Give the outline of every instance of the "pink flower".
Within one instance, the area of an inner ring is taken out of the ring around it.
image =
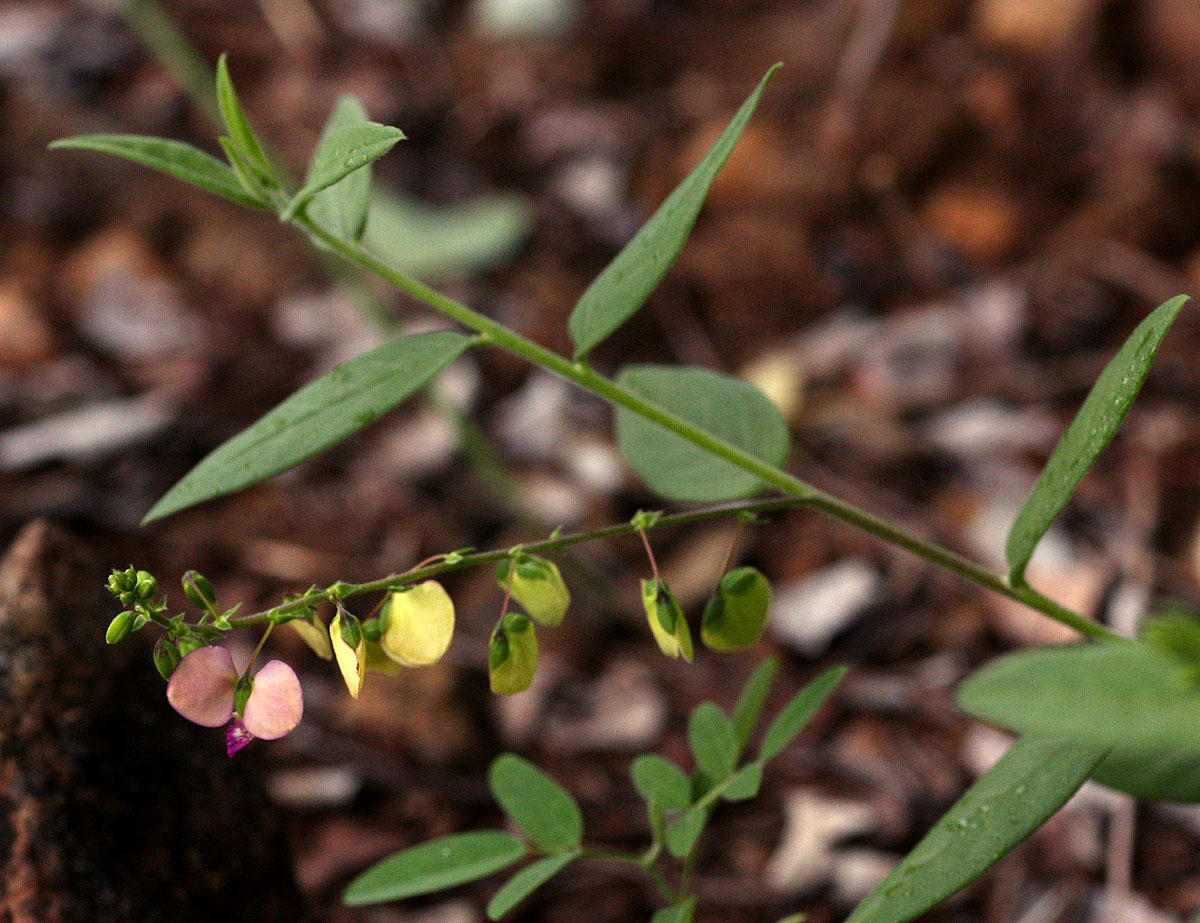
[[[279,660],[273,660],[264,665],[251,681],[251,691],[240,716],[235,716],[235,691],[240,678],[229,651],[222,647],[207,646],[196,649],[183,658],[173,672],[167,688],[168,702],[186,719],[205,727],[217,727],[227,724],[227,752],[231,756],[256,737],[269,740],[281,737],[295,729],[303,715],[303,700],[299,680],[291,667]]]

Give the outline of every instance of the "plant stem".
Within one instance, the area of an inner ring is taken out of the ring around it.
[[[1119,636],[1024,585],[1013,587],[1007,579],[966,558],[817,489],[786,472],[701,429],[591,369],[584,361],[573,362],[391,267],[361,247],[330,234],[300,215],[295,221],[317,244],[368,270],[415,299],[481,335],[483,341],[514,354],[573,383],[615,405],[626,408],[713,455],[753,475],[783,493],[907,551],[984,588],[1021,603],[1095,640],[1118,640]]]
[[[510,556],[510,547],[479,552],[464,553],[447,562],[444,555],[438,555],[435,563],[421,564],[412,569],[360,584],[340,582],[333,587],[306,595],[273,608],[230,619],[230,623],[238,627],[249,627],[268,622],[324,602],[360,595],[388,591],[464,568],[498,562]],[[693,524],[739,515],[746,512],[761,514],[793,509],[804,504],[802,500],[788,498],[774,499],[717,505],[687,512],[661,516],[652,526],[635,526],[631,521],[589,531],[563,535],[532,543],[522,543],[521,548],[531,554],[560,552],[573,546],[592,541],[625,536],[638,533],[644,529]]]
[[[636,866],[645,872],[662,896],[668,901],[673,903],[677,901],[681,895],[676,893],[670,886],[666,879],[657,867],[645,865],[639,856],[614,851],[594,850],[583,850],[578,857],[582,859],[589,859]]]

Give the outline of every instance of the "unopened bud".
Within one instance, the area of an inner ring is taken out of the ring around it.
[[[157,584],[156,580],[149,572],[143,571],[138,571],[137,580],[134,591],[139,601],[147,602],[151,601],[154,597],[157,591]]]
[[[181,582],[185,596],[195,605],[203,610],[215,607],[216,601],[215,593],[210,582],[204,576],[193,570],[189,570],[184,575]]]
[[[654,637],[661,651],[669,657],[681,657],[689,663],[693,658],[693,646],[690,630],[680,605],[667,585],[660,580],[642,579],[641,584],[641,595],[648,622]]]
[[[704,611],[701,632],[704,643],[715,651],[734,651],[751,646],[759,639],[766,625],[771,601],[771,589],[769,581],[760,571],[751,567],[740,567],[724,575]]]
[[[558,568],[555,564],[541,557],[520,553],[500,562],[496,572],[497,580],[502,589],[509,590],[513,599],[536,621],[548,627],[558,626],[564,618],[570,602],[569,592]]]
[[[412,667],[430,665],[439,661],[448,648],[453,634],[455,618],[453,602],[442,586],[432,579],[419,584],[390,593],[382,613],[382,634],[380,642],[383,651],[400,665]]]
[[[114,617],[108,626],[105,637],[108,644],[116,644],[128,637],[133,629],[134,612],[126,610]]]
[[[137,600],[136,594],[134,590],[126,590],[121,592],[118,598],[122,605],[129,606],[133,606]]]
[[[352,697],[358,698],[363,683],[366,661],[366,643],[358,620],[354,615],[340,610],[332,619],[330,625],[330,637],[335,658],[342,676]]]
[[[532,682],[537,668],[538,650],[537,638],[531,620],[521,613],[509,612],[493,634],[489,646],[489,679],[492,692],[499,695],[509,695],[525,691]]]
[[[155,666],[164,680],[169,680],[175,668],[182,658],[177,646],[164,636],[159,638],[154,648],[153,659]]]

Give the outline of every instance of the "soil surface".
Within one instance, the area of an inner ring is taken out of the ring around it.
[[[450,549],[498,547],[623,520],[657,502],[616,455],[606,408],[497,351],[479,350],[449,368],[435,389],[298,468],[251,489],[141,528],[148,506],[205,454],[309,379],[399,331],[440,322],[387,288],[326,263],[279,223],[133,165],[45,147],[52,139],[88,131],[167,135],[218,152],[203,104],[180,84],[225,53],[247,109],[281,163],[298,176],[336,97],[347,92],[408,136],[374,170],[394,206],[370,225],[394,261],[552,349],[569,351],[565,320],[587,284],[702,155],[765,70],[783,61],[675,266],[643,311],[592,355],[604,373],[631,361],[686,363],[750,377],[781,403],[795,442],[789,468],[805,479],[1000,569],[1006,529],[1066,423],[1109,357],[1149,309],[1200,286],[1200,17],[1192,0],[808,0],[601,2],[574,0],[175,0],[116,4],[27,0],[0,7],[0,539],[43,516],[83,541],[108,566],[148,568],[171,590],[191,567],[210,577],[223,604],[259,609],[312,584],[373,579]],[[379,908],[343,909],[339,893],[354,875],[392,850],[453,831],[502,823],[484,784],[487,763],[505,749],[530,757],[578,795],[594,843],[636,849],[649,834],[626,767],[644,749],[687,763],[686,714],[703,700],[731,708],[741,681],[768,655],[783,659],[773,707],[831,663],[850,664],[849,678],[804,736],[766,775],[763,798],[721,810],[700,849],[701,923],[766,923],[800,911],[813,923],[841,920],[1007,743],[954,710],[952,689],[970,670],[1009,648],[1070,638],[1055,625],[814,513],[793,511],[735,534],[726,523],[654,534],[659,566],[696,617],[728,551],[772,577],[776,603],[767,637],[748,655],[699,654],[691,666],[659,656],[641,617],[636,588],[649,566],[635,539],[599,543],[560,559],[575,600],[566,626],[542,633],[542,665],[533,690],[503,701],[487,693],[486,642],[504,597],[487,568],[447,578],[460,618],[452,653],[438,666],[370,680],[357,702],[290,630],[275,633],[269,647],[301,673],[307,708],[301,728],[245,763],[269,792],[268,827],[283,819],[298,886],[315,920],[441,923],[478,921],[497,881]],[[1199,603],[1200,315],[1189,305],[1168,337],[1130,417],[1049,537],[1029,576],[1047,594],[1128,634],[1156,599]],[[1091,786],[990,875],[923,919],[941,923],[1182,921],[1200,905],[1200,815],[1185,806],[1139,805]],[[606,865],[581,863],[512,914],[513,921],[638,923],[660,906],[651,887]],[[149,630],[133,639],[152,677]],[[89,616],[101,635],[115,608]]]

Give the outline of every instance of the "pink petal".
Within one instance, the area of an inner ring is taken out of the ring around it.
[[[281,660],[271,660],[254,677],[253,688],[244,708],[242,719],[246,729],[255,737],[269,740],[281,737],[292,731],[300,722],[303,712],[303,701],[300,683],[293,669]]]
[[[229,651],[223,647],[205,646],[193,651],[183,658],[173,672],[167,688],[168,701],[175,710],[188,720],[205,727],[218,727],[229,721],[234,709],[234,688],[239,678]]]
[[[227,756],[232,757],[251,742],[255,737],[246,729],[241,719],[235,718],[227,725],[226,738]]]

